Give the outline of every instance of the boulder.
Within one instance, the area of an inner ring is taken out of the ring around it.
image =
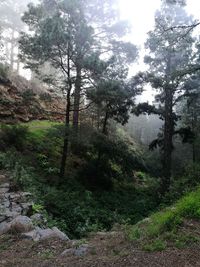
[[[58,238],[62,240],[69,240],[69,238],[63,233],[58,229],[55,227],[52,229],[48,228],[46,229],[42,229],[38,227],[37,226],[34,230],[26,233],[23,233],[22,236],[23,238],[28,239],[35,241],[45,240],[54,238]]]
[[[35,214],[30,217],[32,221],[35,225],[42,225],[46,223],[47,222],[43,215],[39,213],[37,213]]]
[[[0,235],[2,235],[8,233],[10,230],[11,225],[9,223],[3,222],[1,223],[0,224]]]
[[[57,237],[62,240],[67,241],[69,241],[69,237],[58,229],[57,227],[53,227],[52,229],[56,236]]]
[[[35,230],[26,233],[22,233],[22,238],[25,239],[36,241],[39,241],[40,240],[40,236],[38,231],[36,230],[38,229],[33,229]]]
[[[17,233],[25,233],[30,231],[34,229],[33,223],[32,223],[31,219],[25,216],[20,216],[22,215],[18,216],[13,220],[11,222],[11,231]]]
[[[64,256],[70,256],[74,255],[79,257],[84,256],[88,253],[89,246],[86,244],[84,244],[82,245],[77,248],[69,248],[64,250],[61,254],[62,258]]]

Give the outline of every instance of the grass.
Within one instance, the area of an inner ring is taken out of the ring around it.
[[[40,139],[45,136],[45,135],[50,128],[57,125],[58,125],[62,124],[58,122],[54,122],[46,120],[43,120],[39,121],[33,121],[26,123],[21,124],[24,126],[27,126],[30,132],[35,138],[39,138]]]
[[[144,250],[151,251],[158,250],[162,250],[166,248],[166,241],[170,241],[167,243],[172,243],[179,248],[183,247],[189,243],[195,242],[199,241],[199,238],[190,234],[180,232],[180,230],[185,220],[194,219],[200,219],[200,187],[197,190],[188,194],[180,199],[175,205],[164,210],[153,214],[150,218],[146,219],[131,227],[127,229],[128,238],[135,241],[137,240]]]

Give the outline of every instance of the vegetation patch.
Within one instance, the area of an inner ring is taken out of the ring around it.
[[[164,249],[168,246],[184,247],[185,246],[195,242],[199,242],[199,232],[197,231],[191,234],[188,228],[188,224],[186,222],[192,219],[195,220],[199,220],[200,216],[200,187],[197,190],[188,194],[175,203],[175,205],[162,211],[155,213],[150,217],[142,221],[131,227],[127,227],[127,232],[129,240],[134,240],[138,242],[143,249],[150,251]],[[199,221],[196,225],[197,228],[200,228],[200,224]],[[192,222],[190,226],[194,226]]]

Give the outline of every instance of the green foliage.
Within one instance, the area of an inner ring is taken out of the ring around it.
[[[198,188],[197,190],[188,194],[180,199],[173,207],[165,209],[164,211],[158,212],[152,215],[151,217],[140,222],[134,226],[127,228],[127,235],[130,240],[138,240],[145,250],[150,250],[159,249],[159,245],[164,244],[163,242],[170,241],[178,247],[183,246],[191,242],[196,242],[199,240],[195,236],[187,235],[182,236],[179,230],[184,220],[193,219],[200,219],[200,189]],[[160,239],[162,241],[160,244]]]
[[[166,247],[166,242],[162,241],[164,240],[157,239],[151,242],[152,243],[144,244],[143,246],[143,250],[150,252],[159,251],[161,251],[165,249]]]
[[[52,100],[52,96],[48,93],[44,92],[46,93],[42,93],[39,95],[40,99],[41,100],[49,102],[53,101]]]
[[[7,147],[13,147],[18,150],[23,150],[25,147],[27,141],[28,133],[28,128],[25,126],[15,125],[11,126],[7,125],[1,125],[0,132],[0,148],[5,149],[7,149]]]
[[[145,187],[135,187],[132,168],[140,167],[139,157],[134,149],[130,149],[127,143],[120,138],[108,137],[80,131],[79,139],[80,144],[76,154],[70,157],[67,163],[67,176],[61,182],[57,174],[62,146],[63,126],[48,122],[32,122],[27,124],[29,128],[24,149],[19,151],[12,149],[0,153],[0,168],[6,169],[10,172],[16,187],[33,193],[36,205],[33,206],[33,212],[41,212],[47,220],[49,226],[56,226],[67,233],[72,238],[79,238],[87,235],[89,231],[110,230],[116,222],[121,224],[134,223],[148,215],[158,203],[153,189],[148,184],[148,176],[144,174],[146,185]],[[86,173],[92,173],[94,178],[94,183],[91,187]],[[99,168],[99,174],[95,169],[99,152],[101,156]],[[112,187],[106,187],[108,181],[112,181]],[[89,171],[86,167],[90,167]]]
[[[26,103],[32,101],[35,97],[36,94],[32,91],[34,90],[29,89],[27,90],[22,93],[23,101]]]

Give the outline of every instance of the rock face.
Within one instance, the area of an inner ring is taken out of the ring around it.
[[[10,183],[4,181],[7,180],[6,176],[0,175],[0,235],[7,234],[5,233],[21,234],[21,237],[35,241],[45,240],[52,238],[58,238],[66,241],[70,239],[56,227],[51,228],[43,228],[46,222],[42,215],[43,214],[33,214],[30,218],[26,215],[29,214],[32,209],[33,204],[31,200],[31,194],[27,192],[12,192],[11,189]],[[39,225],[40,227],[36,226]]]
[[[46,92],[45,91],[41,92],[36,92],[36,89],[31,87],[28,81],[24,82],[22,87],[22,83],[15,84],[14,86],[12,82],[8,81],[2,82],[4,81],[0,80],[0,121],[6,123],[23,122],[27,122],[33,120],[39,120],[43,119],[54,120],[58,120],[62,121],[64,118],[65,103],[62,98]],[[17,78],[22,80],[22,77]],[[23,89],[19,88],[23,87]]]

